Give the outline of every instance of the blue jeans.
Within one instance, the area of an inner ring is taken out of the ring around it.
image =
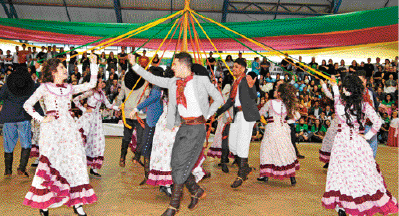
[[[377,135],[376,133],[370,140],[367,141],[369,142],[371,149],[372,147],[374,159],[376,156],[378,146]],[[365,135],[369,130],[370,132],[371,126],[366,125],[365,128]]]
[[[19,138],[20,138],[21,148],[26,149],[30,149],[32,144],[31,123],[30,121],[22,121],[24,122],[9,123],[5,123],[3,129],[3,140],[4,138],[3,144],[5,153],[12,153],[17,143],[18,139]]]

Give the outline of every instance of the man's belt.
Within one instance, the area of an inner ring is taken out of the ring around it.
[[[182,124],[191,125],[205,124],[206,122],[205,118],[203,117],[205,116],[201,116],[199,117],[192,117],[184,118],[186,117],[181,117],[182,121]]]

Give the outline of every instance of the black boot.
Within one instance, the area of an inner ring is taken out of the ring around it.
[[[183,194],[183,192],[184,184],[174,184],[172,188],[172,196],[169,207],[167,209],[161,216],[172,216],[176,214],[179,210],[180,206],[180,201]]]
[[[140,159],[141,157],[141,153],[138,152],[138,150],[136,150],[135,155],[132,160],[133,163],[136,164],[138,163],[139,164],[144,167],[145,166],[144,163],[142,163]]]
[[[197,205],[200,199],[204,198],[206,196],[205,192],[195,181],[195,177],[190,172],[190,175],[186,182],[185,183],[186,186],[191,195],[191,201],[188,207],[190,210],[194,210],[194,209]]]
[[[100,178],[101,176],[102,175],[92,169],[91,167],[90,169],[90,174],[94,175],[96,177]]]
[[[49,216],[49,211],[47,211],[49,210],[45,211],[41,209],[39,211],[41,216]]]
[[[268,177],[260,177],[256,179],[259,181],[268,182]]]
[[[121,152],[120,161],[119,163],[120,167],[125,167],[126,156],[127,154],[129,143],[129,141],[122,140]]]
[[[144,180],[138,185],[142,185],[146,184],[146,183],[148,179],[149,173],[150,159],[148,158],[144,158],[144,168],[145,176]]]
[[[239,166],[239,162],[240,158],[236,155],[235,154],[235,158],[232,164],[232,165],[237,164],[235,165]]]
[[[242,184],[247,178],[248,174],[250,174],[252,170],[253,169],[249,167],[248,162],[248,158],[239,158],[238,161],[239,161],[239,165],[238,176],[231,186],[232,188],[236,188],[242,185]]]
[[[338,215],[339,216],[346,216],[346,212],[344,210],[340,209],[339,208]]]
[[[329,163],[326,163],[323,167],[323,168],[328,169],[329,165]]]
[[[168,190],[171,190],[172,187],[171,186],[167,187],[169,186],[160,186],[160,187],[159,191],[166,194],[168,197],[171,197],[172,195],[170,191]]]
[[[295,177],[290,177],[291,184],[292,186],[296,185],[296,181]]]
[[[222,170],[224,173],[229,173],[229,169],[227,165],[224,163],[221,164]]]
[[[13,157],[13,153],[4,153],[5,163],[5,174],[6,178],[10,178],[12,174],[12,169]]]
[[[26,167],[28,163],[29,158],[31,149],[26,149],[22,148],[21,151],[21,155],[19,168],[17,169],[18,173],[18,175],[29,178],[29,174],[26,171]]]
[[[221,163],[220,162],[222,169],[222,171],[225,173],[229,173],[229,168],[228,170],[227,164],[229,163],[229,159],[228,157],[229,151],[227,147],[227,149],[223,149],[222,147],[222,150]]]

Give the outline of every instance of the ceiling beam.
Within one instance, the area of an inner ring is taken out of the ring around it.
[[[221,22],[224,23],[226,22],[228,10],[229,4],[229,0],[224,0],[223,5],[222,13],[222,17]]]
[[[122,23],[123,22],[122,19],[121,8],[120,1],[118,0],[114,0],[114,8],[116,15],[117,21],[118,23]]]
[[[65,0],[63,0],[66,12],[69,22],[71,22],[71,20],[68,10],[67,5]]]

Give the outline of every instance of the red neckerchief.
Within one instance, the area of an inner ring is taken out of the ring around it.
[[[234,81],[230,95],[230,97],[233,101],[234,100],[237,94],[238,88],[238,86],[245,75],[244,73],[243,75],[239,77]]]
[[[186,86],[186,85],[189,81],[193,79],[193,75],[191,75],[185,78],[186,79],[181,79],[176,81],[177,86],[176,95],[177,104],[181,104],[186,108],[187,108],[187,104],[185,95],[184,94],[184,90]]]
[[[56,87],[64,88],[68,88],[63,84],[56,84]]]

